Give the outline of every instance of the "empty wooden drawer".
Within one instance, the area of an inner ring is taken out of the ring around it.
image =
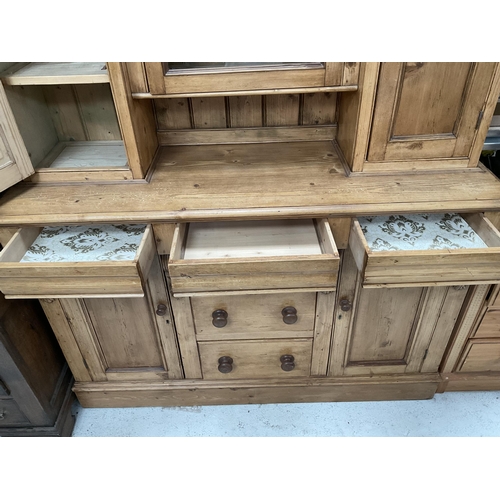
[[[312,337],[315,323],[316,292],[303,292],[305,293],[225,295],[220,295],[201,297],[191,297],[191,303],[196,332],[197,340],[226,340],[268,338]]]
[[[225,291],[285,289],[335,291],[339,262],[339,255],[327,220],[301,220],[257,221],[181,224],[176,227],[168,266],[174,295]]]
[[[309,376],[310,372],[312,349],[312,339],[298,339],[294,340],[269,340],[261,341],[257,340],[218,342],[198,342],[203,374],[203,378],[208,379],[273,378],[278,377]]]
[[[394,287],[475,284],[500,282],[500,234],[487,218],[479,214],[460,215],[452,213],[443,214],[417,214],[368,217],[353,219],[349,243],[359,271],[363,274],[363,287]]]
[[[29,227],[21,228],[8,243],[0,254],[0,290],[9,298],[23,297],[28,298],[61,297],[143,296],[143,283],[146,281],[155,252],[154,240],[150,226],[142,225],[110,225],[68,226],[37,228]]]

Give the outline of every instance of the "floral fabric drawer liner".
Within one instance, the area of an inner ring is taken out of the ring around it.
[[[443,214],[416,214],[364,217],[357,217],[369,247],[373,251],[422,250],[482,248],[488,248],[484,242],[459,214],[453,213]]]
[[[30,247],[20,262],[77,262],[100,261],[121,261],[134,259],[145,230],[146,225],[109,225],[45,227]]]

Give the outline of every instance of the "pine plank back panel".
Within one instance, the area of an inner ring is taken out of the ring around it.
[[[155,109],[158,130],[173,130],[206,128],[210,129],[270,126],[329,125],[336,124],[337,93],[313,93],[311,94],[289,94],[265,96],[203,97],[187,98],[157,99],[153,101]]]

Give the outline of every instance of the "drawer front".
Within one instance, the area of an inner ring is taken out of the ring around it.
[[[315,317],[316,293],[268,294],[234,295],[203,297],[192,297],[191,302],[197,338],[199,340],[228,340],[262,338],[312,337],[313,333]]]
[[[175,229],[168,267],[173,291],[175,296],[236,291],[277,290],[285,289],[329,291],[335,290],[339,264],[339,256],[328,221],[324,219],[315,221],[309,219],[304,221],[272,221],[182,224]]]
[[[155,253],[154,237],[150,226],[124,225],[103,225],[99,226],[58,227],[50,228],[23,228],[18,231],[0,254],[0,290],[9,298],[19,297],[23,298],[129,296],[144,296],[143,285],[147,278]]]
[[[500,309],[500,292],[498,292],[496,297],[494,301],[491,305],[493,307]]]
[[[13,427],[30,424],[29,420],[26,418],[17,405],[14,400],[8,400],[0,399],[0,427]]]
[[[475,372],[496,371],[500,371],[500,342],[484,342],[473,340],[467,344],[464,356],[458,371],[463,372]]]
[[[225,342],[198,342],[199,349],[204,379],[246,379],[305,376],[310,376],[312,348],[312,339],[297,339],[285,341],[272,340],[258,341],[254,340]],[[293,361],[283,358],[283,356],[293,356]],[[291,371],[285,371],[291,367]]]
[[[353,219],[349,243],[358,268],[362,275],[363,287],[391,287],[475,284],[500,282],[500,232],[485,218],[479,214],[464,215],[452,214],[413,214]]]
[[[500,338],[500,309],[488,309],[483,318],[479,327],[475,333],[474,338]]]

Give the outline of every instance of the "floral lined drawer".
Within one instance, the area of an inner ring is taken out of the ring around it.
[[[372,251],[397,250],[436,250],[470,248],[487,248],[487,245],[460,215],[452,213],[444,214],[418,214],[364,217],[359,217],[358,220],[368,245]]]
[[[99,225],[97,226],[81,226],[45,227],[33,242],[20,262],[77,262],[127,260],[133,260],[138,249],[146,227],[145,225]]]
[[[91,226],[66,226],[37,228],[27,227],[19,230],[0,253],[0,290],[8,297],[42,298],[53,297],[93,297],[144,296],[143,285],[148,275],[155,252],[154,240],[151,227],[147,225],[106,224]]]
[[[460,215],[453,212],[442,214],[410,214],[354,218],[350,236],[350,246],[359,270],[363,275],[363,287],[425,286],[500,282],[500,232],[481,214]]]

